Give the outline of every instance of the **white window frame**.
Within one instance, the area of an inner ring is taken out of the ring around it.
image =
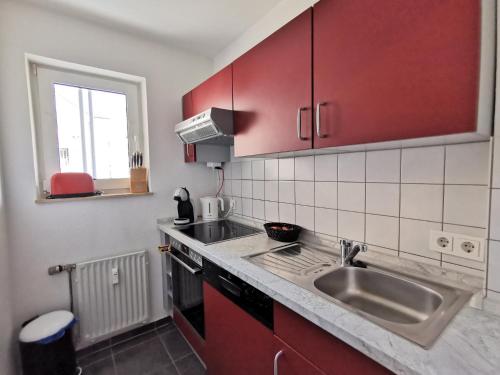
[[[129,155],[135,151],[135,138],[143,154],[145,167],[149,169],[148,119],[147,112],[146,79],[141,77],[54,59],[26,53],[25,58],[25,65],[28,88],[28,96],[31,125],[37,200],[46,198],[47,182],[52,174],[59,171],[59,161],[57,131],[57,125],[54,130],[55,118],[55,99],[53,95],[39,95],[39,84],[46,88],[48,84],[58,83],[98,90],[123,93],[127,95],[127,112],[129,140]],[[102,179],[96,180],[96,188],[108,193],[127,192],[129,184],[129,178],[122,179]],[[43,112],[39,108],[51,108],[48,112]],[[138,103],[136,105],[129,105],[129,101]]]

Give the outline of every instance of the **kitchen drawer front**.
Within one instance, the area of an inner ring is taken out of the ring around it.
[[[274,309],[274,323],[275,335],[327,374],[332,375],[339,375],[343,374],[356,375],[385,375],[392,374],[392,372],[312,323],[280,304],[275,302]]]
[[[325,373],[320,370],[313,364],[297,352],[284,342],[275,336],[274,349],[275,357],[274,364],[275,372],[279,375],[325,375]]]

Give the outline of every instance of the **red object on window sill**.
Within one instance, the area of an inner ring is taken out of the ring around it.
[[[101,192],[96,191],[92,176],[86,173],[67,172],[65,173],[56,173],[51,178],[51,193],[47,198],[51,199],[60,198],[82,197],[99,195]]]

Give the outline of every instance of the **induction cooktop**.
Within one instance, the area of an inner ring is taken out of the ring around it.
[[[187,226],[183,226],[176,229],[184,234],[205,244],[212,244],[218,242],[234,239],[256,234],[261,233],[259,230],[230,220],[217,220],[219,221],[204,222],[192,224]]]

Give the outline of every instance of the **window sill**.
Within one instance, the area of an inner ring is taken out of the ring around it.
[[[80,201],[95,200],[99,200],[117,198],[133,197],[142,196],[148,196],[153,195],[153,192],[138,193],[124,192],[105,192],[101,195],[86,197],[64,198],[58,199],[54,199],[40,198],[35,200],[35,203],[39,204],[52,203],[71,202]]]

